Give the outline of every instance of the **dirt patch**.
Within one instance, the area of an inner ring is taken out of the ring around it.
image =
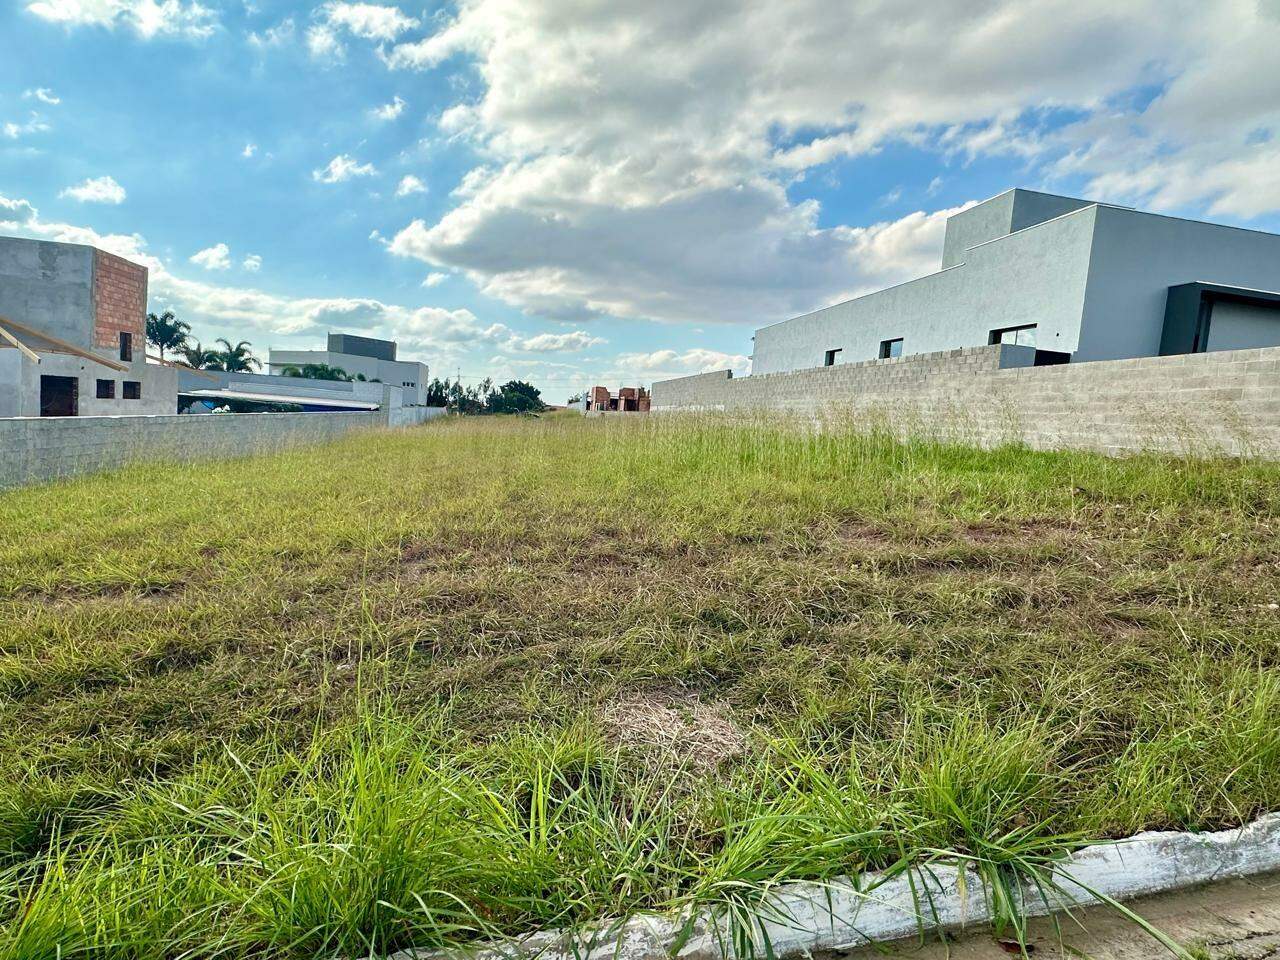
[[[745,752],[747,745],[747,736],[721,705],[704,703],[692,697],[673,695],[640,695],[616,699],[604,708],[601,718],[606,737],[610,742],[641,757],[647,766],[664,770],[682,768],[692,773],[712,772],[726,761]]]

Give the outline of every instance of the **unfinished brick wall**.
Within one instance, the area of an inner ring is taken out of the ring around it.
[[[137,358],[145,348],[145,318],[147,303],[148,273],[146,268],[104,251],[95,250],[93,296],[95,316],[93,342],[95,347],[115,350],[118,346],[120,333],[125,332],[133,334],[133,348]]]

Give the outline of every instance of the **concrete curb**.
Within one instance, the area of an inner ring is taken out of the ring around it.
[[[993,917],[983,884],[973,867],[952,862],[889,877],[878,873],[824,883],[802,882],[781,886],[757,912],[762,919],[753,934],[758,954],[766,956],[765,943],[777,958],[848,949],[915,936],[930,930],[988,923]],[[1209,833],[1145,832],[1125,840],[1092,845],[1063,860],[1055,872],[1056,893],[1024,888],[1023,900],[1027,916],[1042,916],[1061,909],[1100,903],[1090,891],[1121,901],[1227,879],[1280,870],[1280,814],[1270,814],[1242,828]],[[728,921],[703,911],[687,926],[682,918],[644,913],[623,921],[602,922],[573,932],[543,931],[515,941],[459,951],[400,951],[392,960],[408,960],[412,957],[539,960],[715,960],[736,955]]]

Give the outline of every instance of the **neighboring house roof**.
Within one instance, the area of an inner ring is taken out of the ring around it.
[[[247,391],[200,389],[180,391],[180,395],[184,397],[219,399],[230,399],[329,407],[347,409],[368,410],[378,410],[382,404],[355,400],[331,399],[283,394],[269,394]]]

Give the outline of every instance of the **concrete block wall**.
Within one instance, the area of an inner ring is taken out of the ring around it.
[[[1280,458],[1280,347],[1036,367],[1028,365],[1031,353],[1025,347],[998,345],[735,379],[726,371],[654,383],[653,411],[725,411],[743,413],[787,413],[808,417],[848,415],[877,422],[901,434],[923,435],[988,445],[1016,441],[1041,449],[1080,448],[1116,454],[1146,451],[1173,453],[1220,453]]]
[[[283,447],[324,442],[354,431],[386,426],[408,426],[444,414],[441,408],[401,408],[397,419],[391,422],[385,412],[287,413],[0,419],[0,489],[74,475],[112,469],[134,462],[154,460],[188,461],[275,452]]]

